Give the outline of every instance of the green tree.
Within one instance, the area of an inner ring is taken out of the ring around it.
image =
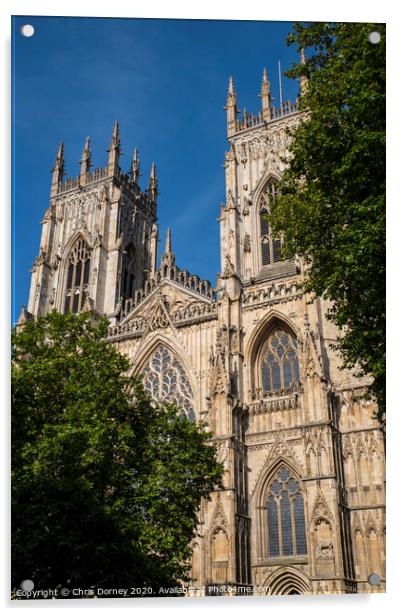
[[[341,334],[337,343],[346,367],[353,368],[359,375],[371,375],[373,380],[370,392],[377,397],[382,418],[385,405],[385,26],[380,24],[336,23],[294,24],[287,42],[306,52],[306,64],[294,65],[287,76],[308,80],[307,90],[301,98],[301,107],[306,113],[305,121],[294,132],[287,169],[280,187],[281,196],[272,207],[271,223],[276,232],[284,230],[284,254],[287,258],[295,254],[303,254],[307,267],[305,290],[330,299],[329,318],[340,328]],[[382,39],[375,45],[368,39],[371,32],[378,32]]]
[[[96,319],[88,313],[79,315],[62,315],[54,312],[13,332],[12,383],[12,586],[17,588],[23,579],[33,579],[36,588],[91,588],[152,587],[153,594],[158,594],[160,586],[175,586],[179,580],[186,580],[190,553],[189,544],[194,532],[200,500],[219,484],[223,469],[216,461],[215,449],[207,442],[211,435],[201,425],[190,422],[173,404],[162,407],[150,402],[139,380],[127,376],[130,362],[105,340],[107,331],[107,319]]]

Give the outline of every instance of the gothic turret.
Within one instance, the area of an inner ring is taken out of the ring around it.
[[[109,155],[108,160],[108,170],[110,175],[114,174],[118,168],[119,158],[121,152],[120,141],[120,132],[119,125],[116,119],[114,126],[110,146],[108,150]]]
[[[148,186],[148,193],[152,202],[156,204],[158,192],[158,182],[157,180],[155,163],[153,160],[151,167]]]
[[[91,163],[91,156],[90,139],[91,138],[87,137],[82,154],[80,161],[80,184],[85,183],[88,174],[89,174]]]
[[[227,112],[227,132],[228,136],[232,135],[236,132],[237,126],[237,116],[238,112],[237,105],[237,98],[234,86],[233,76],[229,78],[229,83],[227,99],[225,108]]]
[[[260,93],[259,96],[261,98],[262,108],[262,117],[264,121],[271,121],[271,102],[272,98],[271,94],[270,83],[268,79],[266,68],[263,69],[263,74]]]
[[[61,183],[63,179],[64,173],[64,146],[63,142],[61,142],[58,149],[56,157],[54,166],[52,171],[51,197],[58,193],[58,188]]]
[[[137,146],[134,149],[130,172],[130,181],[135,184],[138,184],[139,179],[140,175],[140,163]]]

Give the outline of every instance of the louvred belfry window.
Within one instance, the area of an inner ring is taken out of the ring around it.
[[[260,226],[261,263],[262,266],[270,265],[281,260],[282,236],[274,236],[267,220],[267,216],[270,212],[272,203],[278,196],[277,183],[275,180],[271,179],[266,184],[259,200],[258,207]]]
[[[89,280],[91,260],[91,251],[84,240],[81,238],[76,241],[69,254],[67,266],[67,278],[65,294],[64,309],[65,313],[69,312],[78,313],[83,309],[89,290]]]
[[[132,245],[130,244],[125,251],[123,261],[122,273],[121,292],[122,297],[127,298],[133,298],[134,291],[137,287],[135,275],[136,269],[136,260],[135,251]]]

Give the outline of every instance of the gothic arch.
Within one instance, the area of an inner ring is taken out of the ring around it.
[[[129,375],[141,375],[148,362],[157,351],[160,346],[166,348],[173,358],[181,367],[188,381],[192,396],[194,416],[191,418],[195,420],[199,407],[199,397],[197,388],[191,367],[182,350],[169,338],[156,332],[135,358],[134,366]]]
[[[266,594],[273,595],[310,594],[310,583],[307,577],[295,568],[287,566],[288,567],[282,567],[270,575],[266,580],[263,585],[267,589]]]
[[[64,263],[75,243],[80,239],[84,240],[92,251],[94,247],[91,238],[88,233],[86,233],[84,229],[80,229],[76,230],[66,243],[63,249],[61,256],[62,263]]]
[[[280,174],[273,170],[269,168],[263,175],[259,181],[255,190],[252,198],[253,210],[255,210],[258,203],[266,185],[267,185],[270,180],[272,180],[276,182],[280,182],[282,178]]]
[[[261,319],[254,329],[247,343],[245,351],[245,362],[248,367],[249,390],[252,395],[255,393],[257,384],[256,373],[257,367],[257,358],[266,339],[269,335],[276,327],[281,326],[290,333],[294,335],[300,348],[300,343],[301,337],[300,333],[293,322],[285,315],[275,310],[271,310],[263,319]],[[299,352],[299,367],[301,362]]]
[[[301,471],[292,460],[285,456],[281,456],[275,459],[275,461],[266,467],[261,474],[258,480],[254,491],[255,505],[258,509],[265,506],[265,497],[270,483],[281,466],[285,466],[298,480],[301,480]]]

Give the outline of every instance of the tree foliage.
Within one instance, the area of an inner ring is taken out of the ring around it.
[[[329,317],[341,330],[337,346],[344,358],[344,367],[353,368],[359,375],[371,375],[373,381],[370,390],[377,397],[382,415],[385,402],[385,26],[380,24],[336,23],[294,24],[288,43],[306,51],[306,63],[292,66],[287,76],[308,79],[307,91],[300,99],[307,118],[294,132],[287,169],[280,187],[281,196],[272,207],[271,222],[275,231],[284,230],[285,241],[284,256],[303,255],[307,266],[305,290],[330,299]],[[369,41],[370,32],[379,32],[382,38],[377,45]]]
[[[191,422],[173,405],[161,407],[150,402],[139,379],[127,376],[130,362],[106,341],[107,320],[93,318],[90,314],[64,315],[54,312],[13,332],[12,383],[12,586],[17,588],[23,579],[33,579],[36,588],[113,588],[150,586],[157,595],[161,586],[170,587],[186,579],[190,553],[189,544],[194,532],[200,500],[220,483],[222,468],[216,461],[214,448],[207,442],[211,435],[201,425]]]

